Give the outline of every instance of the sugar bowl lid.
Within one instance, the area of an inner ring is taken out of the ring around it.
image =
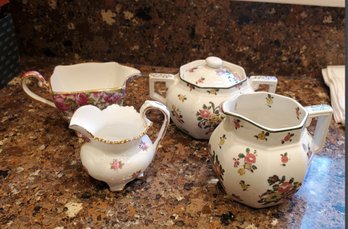
[[[221,89],[234,87],[235,85],[239,84],[247,79],[244,69],[240,66],[224,61],[219,58],[214,56],[210,56],[204,60],[197,60],[189,63],[180,67],[180,76],[181,80],[200,88],[212,88]]]

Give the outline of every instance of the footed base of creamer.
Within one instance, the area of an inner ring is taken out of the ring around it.
[[[110,191],[122,191],[127,183],[122,183],[124,184],[118,184],[114,185],[112,184],[108,184],[110,189]]]
[[[144,175],[145,174],[141,173],[136,177],[134,177],[125,181],[121,183],[117,182],[113,183],[107,183],[109,187],[110,191],[123,191],[123,190],[127,184],[135,179],[144,177]]]

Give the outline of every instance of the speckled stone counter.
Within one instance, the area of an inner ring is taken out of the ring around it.
[[[314,156],[305,181],[298,193],[290,200],[280,206],[256,210],[230,200],[216,183],[207,149],[207,141],[198,141],[184,134],[171,124],[150,167],[146,170],[144,178],[135,180],[127,185],[123,192],[110,192],[107,185],[90,177],[82,167],[79,156],[79,152],[82,142],[61,118],[55,109],[31,99],[22,90],[19,78],[15,78],[9,85],[0,90],[0,228],[164,228],[168,227],[217,228],[344,228],[345,207],[344,203],[345,157],[345,129],[332,121],[325,148]],[[312,78],[278,76],[279,81],[277,93],[295,98],[304,105],[323,103],[329,103],[329,92],[320,77]],[[134,66],[142,70],[143,76],[132,81],[128,88],[125,105],[134,105],[138,110],[143,102],[148,98],[148,72],[169,72],[174,73],[179,69],[144,66]],[[62,60],[49,61],[42,59],[22,59],[24,70],[34,69],[40,71],[47,78],[52,72],[55,65],[70,62]],[[152,112],[150,116],[154,124],[149,135],[153,138],[163,119],[160,113]],[[38,92],[38,88],[33,84],[33,90]],[[41,94],[48,97],[47,92]]]

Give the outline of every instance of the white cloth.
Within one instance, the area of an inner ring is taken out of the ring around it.
[[[330,66],[326,66],[328,67],[324,69],[322,69],[322,73],[324,81],[328,86],[330,89],[331,105],[333,109],[333,115],[336,122],[345,125],[345,66],[343,65],[334,65]]]

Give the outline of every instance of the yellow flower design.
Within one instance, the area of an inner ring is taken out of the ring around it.
[[[242,168],[238,169],[239,176],[240,174],[241,176],[245,174],[245,168]]]
[[[268,94],[266,98],[266,104],[269,108],[270,107],[272,106],[274,97],[269,94]]]
[[[183,102],[188,99],[187,98],[185,95],[179,94],[178,95],[178,99],[182,102]]]
[[[268,139],[266,138],[270,135],[269,132],[262,131],[262,133],[261,131],[258,135],[254,135],[255,138],[259,140],[263,140],[267,141]]]
[[[222,144],[223,146],[226,140],[226,136],[224,133],[224,135],[220,137],[220,140],[218,146],[219,144],[219,148],[223,147],[222,146]]]

